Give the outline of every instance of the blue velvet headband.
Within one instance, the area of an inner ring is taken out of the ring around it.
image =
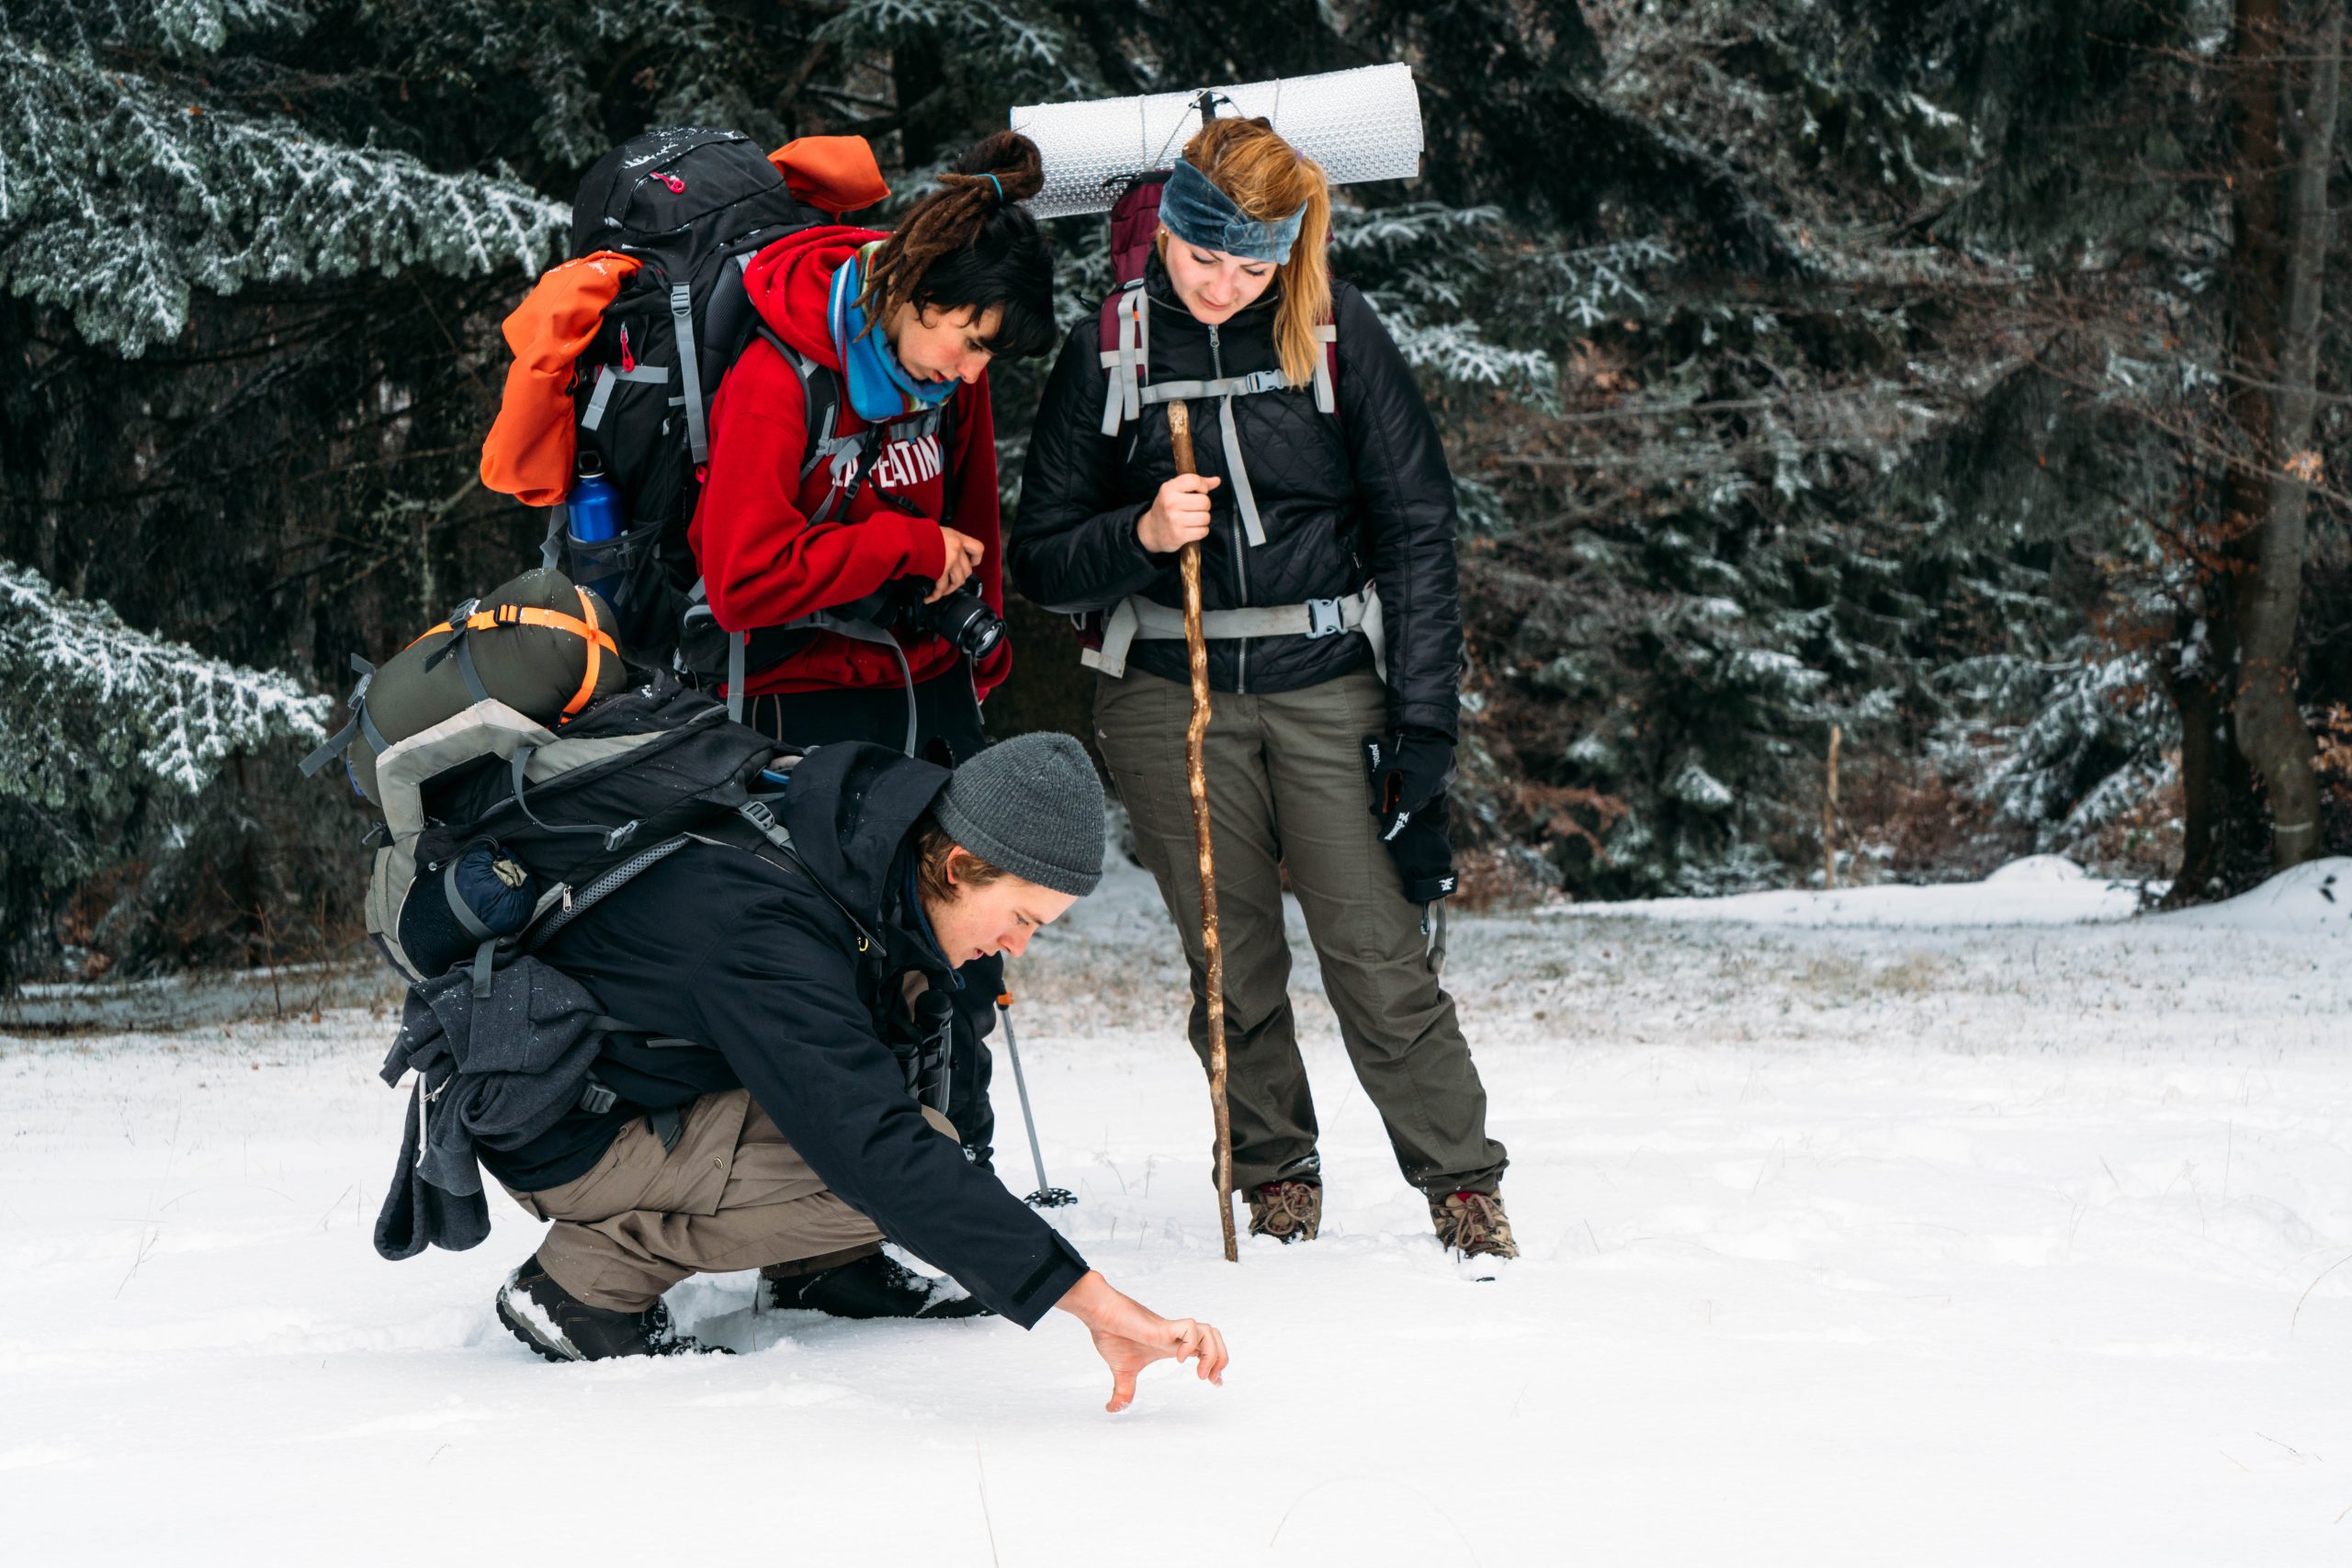
[[[1159,209],[1159,220],[1180,241],[1203,249],[1278,265],[1286,264],[1303,224],[1305,206],[1271,224],[1248,218],[1229,197],[1201,173],[1180,157],[1164,186]]]

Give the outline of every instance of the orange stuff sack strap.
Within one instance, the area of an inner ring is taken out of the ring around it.
[[[447,721],[482,700],[492,700],[551,729],[631,682],[609,608],[596,594],[578,588],[560,572],[541,568],[521,575],[430,629],[372,673],[362,697],[367,721],[349,740],[347,756],[354,783],[369,799],[384,803],[375,782],[379,754]]]
[[[641,264],[634,257],[602,250],[549,269],[503,324],[503,336],[515,357],[507,374],[500,411],[484,445],[480,472],[484,486],[537,507],[562,502],[571,486],[576,451],[576,411],[571,391],[575,361],[595,338],[604,312]]]
[[[839,219],[843,214],[875,205],[890,195],[868,141],[859,135],[800,137],[767,155],[783,175],[794,198]]]
[[[560,717],[567,720],[582,711],[596,694],[605,655],[618,659],[621,653],[614,637],[596,624],[600,607],[586,590],[576,588],[584,618],[537,606],[506,604],[468,615],[457,626],[446,621],[417,637],[409,647],[456,629],[468,633],[518,626],[532,626],[562,631],[582,639],[586,644],[583,674],[578,689],[561,709]],[[464,678],[470,651],[462,642],[453,645]],[[467,680],[469,689],[481,681],[477,673]]]
[[[576,621],[569,617],[555,617],[552,612],[539,612],[568,625],[567,628],[582,637],[586,645],[586,661],[582,682],[562,711],[566,720],[581,712],[597,694],[604,656],[609,655],[617,660],[620,652],[613,637],[597,626],[599,604],[585,588],[577,588],[585,621]]]

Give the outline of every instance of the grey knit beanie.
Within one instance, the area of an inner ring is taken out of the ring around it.
[[[1058,732],[1034,732],[990,746],[956,767],[933,807],[934,815],[955,842],[1005,871],[1057,892],[1082,897],[1100,882],[1104,852],[1104,794],[1093,765],[1079,740]]]

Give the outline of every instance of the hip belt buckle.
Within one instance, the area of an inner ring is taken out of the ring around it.
[[[1305,637],[1311,640],[1340,635],[1346,630],[1340,602],[1335,598],[1308,600],[1306,604],[1308,625]]]

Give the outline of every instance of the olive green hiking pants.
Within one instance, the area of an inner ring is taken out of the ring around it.
[[[642,1117],[627,1122],[595,1166],[570,1182],[536,1191],[508,1190],[536,1218],[555,1221],[537,1254],[549,1276],[571,1295],[592,1306],[633,1313],[647,1308],[666,1290],[691,1275],[797,1263],[807,1272],[851,1260],[877,1249],[883,1235],[871,1221],[831,1190],[743,1089],[703,1095],[685,1108],[679,1138],[667,1151]],[[955,1136],[944,1118],[926,1107],[924,1114],[942,1133]]]
[[[1350,1058],[1408,1181],[1427,1193],[1495,1190],[1507,1162],[1505,1149],[1486,1134],[1486,1097],[1450,998],[1429,962],[1420,906],[1408,903],[1373,814],[1361,740],[1385,730],[1384,685],[1367,670],[1304,690],[1271,694],[1214,694],[1204,753],[1220,920],[1235,1186],[1242,1190],[1279,1179],[1319,1179],[1317,1122],[1287,992],[1292,960],[1283,921],[1282,871],[1287,867]],[[1131,667],[1124,679],[1097,676],[1096,738],[1134,825],[1136,852],[1154,876],[1181,935],[1192,976],[1191,1042],[1206,1064],[1206,987],[1197,863],[1184,752],[1190,690]]]

